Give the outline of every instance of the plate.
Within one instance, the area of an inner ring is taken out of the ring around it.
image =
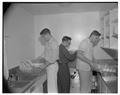
[[[33,66],[36,67],[40,67],[44,65],[44,63],[34,63]]]

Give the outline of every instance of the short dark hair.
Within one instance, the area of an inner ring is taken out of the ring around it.
[[[44,28],[40,33],[40,35],[49,34],[51,34],[50,30],[48,28]]]
[[[62,38],[62,42],[70,40],[72,40],[72,38],[67,36],[65,36]]]
[[[92,35],[98,36],[101,36],[101,32],[100,34],[97,30],[93,30],[94,31],[90,34],[90,38]]]

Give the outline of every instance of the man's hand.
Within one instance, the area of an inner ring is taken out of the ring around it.
[[[91,69],[95,71],[99,71],[98,72],[100,71],[98,67],[98,64],[97,63],[93,63],[93,65],[91,65]]]
[[[76,50],[77,54],[82,53],[83,55],[84,51],[80,50]]]
[[[50,65],[55,63],[56,62],[51,63],[46,60],[45,63],[45,65]]]
[[[76,52],[74,51],[69,51],[70,54],[74,54]]]

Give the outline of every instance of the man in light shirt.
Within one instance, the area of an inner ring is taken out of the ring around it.
[[[51,34],[51,31],[48,29],[46,28],[44,29],[40,32],[41,39],[40,41],[41,43],[44,47],[44,56],[43,56],[45,60],[45,64],[46,66],[48,65],[47,69],[46,67],[47,75],[47,87],[48,91],[47,91],[48,93],[53,92],[51,93],[56,93],[58,92],[57,87],[57,77],[58,67],[58,63],[55,61],[58,60],[58,56],[59,52],[58,45],[57,41],[55,40]]]
[[[96,67],[96,63],[94,63],[94,61],[95,59],[93,54],[94,48],[98,43],[100,39],[99,38],[101,34],[97,31],[95,30],[90,34],[89,38],[85,39],[80,43],[78,53],[78,57],[76,66],[79,71],[80,81],[80,92],[83,93],[87,93],[91,92],[91,78],[92,74],[91,69],[97,69]],[[79,53],[79,50],[83,51],[83,54]]]

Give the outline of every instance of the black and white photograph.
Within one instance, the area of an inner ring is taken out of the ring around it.
[[[80,93],[78,94],[87,93],[85,94],[94,93],[113,93],[117,94],[119,92],[118,89],[118,1],[110,2],[7,2],[3,1],[2,4],[2,93],[62,93],[66,94],[71,93]]]

